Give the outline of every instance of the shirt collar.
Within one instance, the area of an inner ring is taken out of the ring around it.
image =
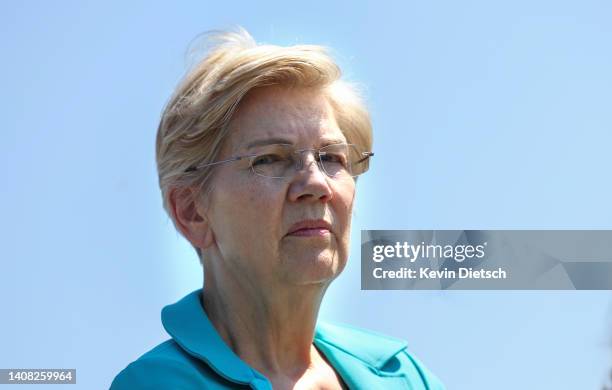
[[[407,347],[406,342],[402,340],[345,325],[336,325],[329,323],[319,322],[315,334],[315,345],[326,352],[326,354],[333,354],[344,353],[360,360],[370,366],[379,370],[392,358],[398,353]]]
[[[201,288],[186,296],[174,304],[164,307],[162,311],[162,323],[165,329],[174,340],[178,344],[188,353],[204,361],[221,376],[233,381],[247,384],[254,380],[256,376],[262,376],[237,356],[222,339],[212,324],[202,307],[200,300]]]
[[[249,366],[234,353],[220,336],[210,321],[202,307],[200,297],[202,290],[198,289],[189,294],[174,304],[164,307],[162,311],[162,322],[165,329],[178,345],[191,355],[204,361],[221,376],[239,383],[249,383],[257,379],[262,381],[265,377]],[[339,354],[349,355],[377,369],[381,369],[386,362],[407,346],[404,341],[367,331],[361,330],[347,326],[334,325],[320,321],[316,327],[314,341],[315,345],[333,360]]]

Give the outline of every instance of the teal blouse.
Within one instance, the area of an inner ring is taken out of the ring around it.
[[[174,304],[165,307],[162,311],[162,324],[172,338],[162,343],[130,364],[116,376],[111,385],[111,390],[202,389],[241,389],[272,390],[271,384],[267,378],[241,360],[225,343],[211,323],[201,305],[199,297],[202,290],[196,290]],[[443,385],[416,359],[408,352],[405,341],[347,326],[319,322],[315,330],[314,345],[327,359],[350,389],[387,389],[444,390]]]

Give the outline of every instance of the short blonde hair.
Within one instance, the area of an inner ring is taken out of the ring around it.
[[[357,144],[371,150],[372,140],[371,121],[367,110],[354,85],[340,80],[341,71],[322,46],[298,45],[286,47],[271,45],[258,45],[245,29],[240,28],[235,32],[221,32],[208,35],[214,43],[208,54],[188,72],[178,86],[163,111],[157,134],[156,145],[156,158],[159,181],[164,207],[172,219],[176,223],[170,210],[169,195],[172,188],[186,188],[196,186],[199,194],[208,194],[212,167],[205,168],[192,172],[186,172],[190,167],[215,161],[226,137],[232,117],[241,101],[248,92],[256,88],[275,85],[291,87],[307,87],[320,88],[327,96],[334,111],[339,126],[349,143]]]

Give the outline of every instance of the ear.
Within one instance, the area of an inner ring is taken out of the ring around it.
[[[212,245],[214,241],[214,236],[204,209],[195,189],[191,188],[174,188],[170,190],[168,199],[169,209],[175,222],[175,226],[188,241],[194,246],[203,250]]]

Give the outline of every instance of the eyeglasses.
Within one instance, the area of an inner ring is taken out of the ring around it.
[[[290,144],[272,144],[261,147],[259,153],[243,156],[239,156],[224,160],[190,167],[184,172],[192,172],[207,167],[241,160],[249,159],[251,169],[257,175],[269,178],[285,178],[293,175],[295,171],[303,170],[305,160],[303,156],[305,152],[312,152],[315,160],[320,170],[330,177],[335,178],[343,176],[350,176],[355,177],[367,171],[369,167],[369,159],[375,154],[353,144],[338,143],[340,144],[332,144],[316,149],[301,149],[297,150]]]

